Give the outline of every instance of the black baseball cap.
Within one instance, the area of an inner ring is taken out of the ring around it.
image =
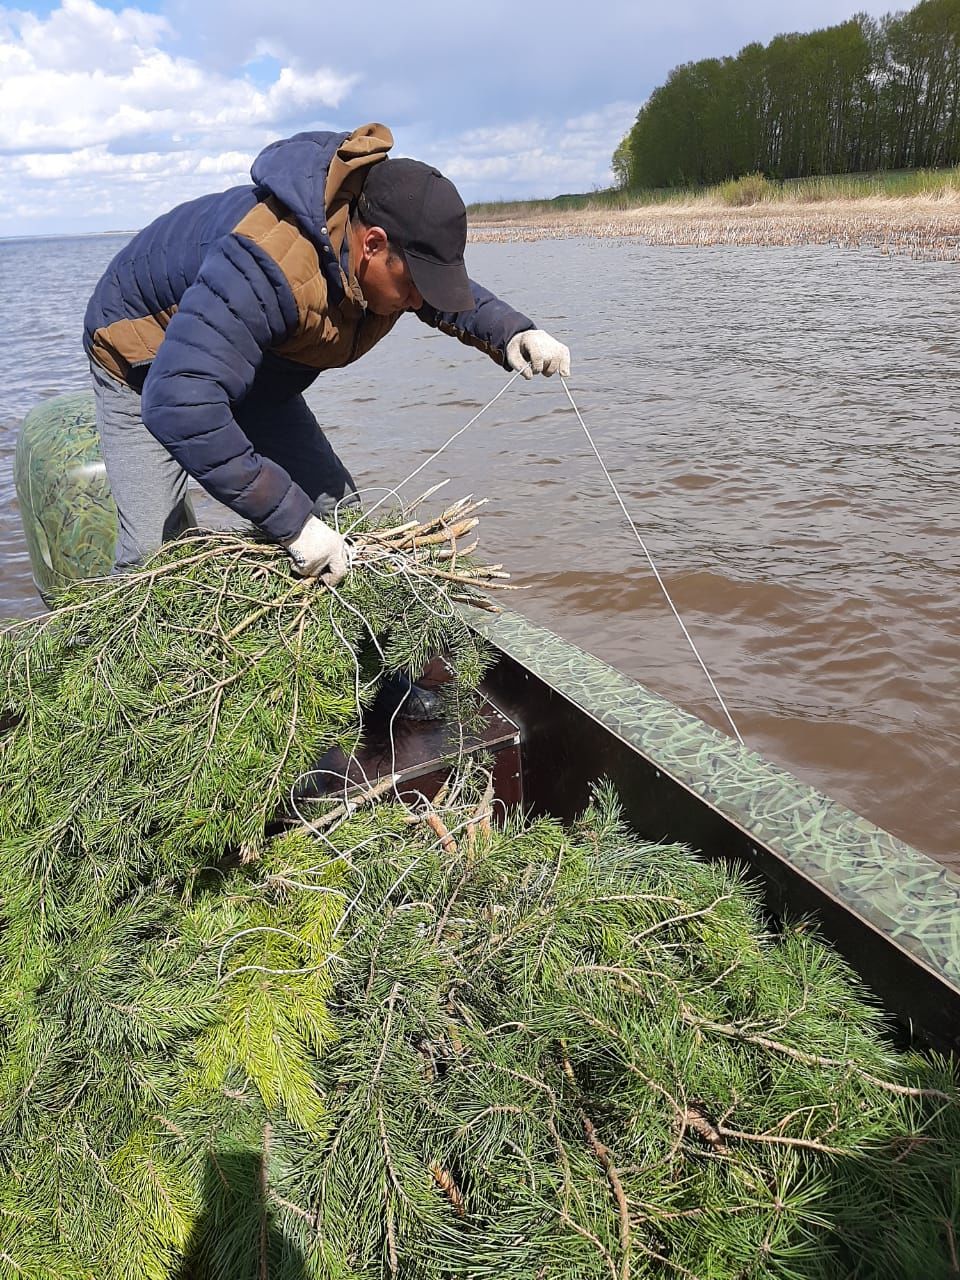
[[[463,260],[467,230],[465,206],[454,185],[434,168],[417,160],[388,158],[374,165],[366,178],[358,202],[359,214],[367,226],[380,226],[395,246],[402,251],[414,283],[426,302],[439,311],[452,312],[472,310],[476,305]]]

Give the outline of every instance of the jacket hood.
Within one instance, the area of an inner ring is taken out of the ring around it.
[[[252,166],[251,176],[255,185],[275,196],[294,216],[301,230],[315,243],[325,244],[329,239],[339,253],[350,204],[359,194],[369,167],[385,157],[393,143],[391,131],[381,124],[367,124],[350,133],[306,132],[272,143],[259,154]]]

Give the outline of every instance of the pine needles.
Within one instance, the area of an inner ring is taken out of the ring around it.
[[[451,590],[476,598],[475,585],[490,585],[486,568],[448,568],[465,504],[455,504],[451,525],[444,518],[406,525],[403,534],[360,530],[355,534],[357,569],[337,592],[329,592],[314,580],[293,578],[282,550],[238,537],[205,535],[179,542],[135,574],[71,588],[45,620],[9,629],[0,641],[0,710],[17,728],[0,742],[5,776],[18,779],[0,814],[0,838],[14,842],[24,875],[11,890],[25,895],[16,914],[60,917],[71,901],[109,905],[145,881],[186,875],[204,857],[219,857],[228,847],[256,855],[267,820],[281,809],[291,787],[334,742],[350,750],[357,740],[360,704],[371,699],[381,672],[420,667],[439,651],[450,650],[469,685],[477,679],[479,654],[471,635],[450,604]],[[428,542],[427,552],[415,546],[418,533]]]
[[[355,531],[357,565],[336,593],[293,579],[281,554],[248,540],[199,538],[175,544],[137,574],[75,589],[49,618],[7,631],[2,641],[0,875],[0,1276],[71,1280],[482,1280],[635,1280],[639,1277],[893,1277],[955,1275],[960,1120],[948,1066],[888,1048],[879,1016],[838,958],[800,926],[768,937],[753,895],[734,872],[630,837],[605,791],[573,829],[514,817],[494,828],[489,777],[476,766],[459,768],[440,796],[409,808],[382,787],[361,807],[304,799],[297,784],[334,742],[351,750],[381,669],[414,669],[444,650],[469,689],[484,661],[450,602],[501,572],[462,558],[473,510],[464,502],[434,521]]]
[[[380,676],[444,651],[469,687],[476,683],[484,658],[449,601],[451,587],[466,596],[486,575],[464,563],[455,584],[429,576],[434,563],[448,575],[450,539],[417,550],[412,539],[442,532],[443,517],[408,529],[403,539],[358,527],[356,570],[336,593],[293,576],[282,551],[244,538],[200,536],[175,543],[134,574],[73,587],[47,618],[7,629],[0,642],[0,764],[5,782],[0,808],[0,1113],[5,1155],[0,1176],[0,1258],[29,1276],[172,1276],[202,1203],[203,1133],[240,1087],[255,1087],[265,1121],[269,1110],[314,1135],[322,1130],[323,1106],[314,1078],[314,1061],[332,1032],[327,1006],[332,948],[344,901],[335,869],[291,902],[265,902],[234,870],[263,856],[269,826],[291,805],[296,784],[334,743],[354,749],[361,705],[372,700]],[[196,1142],[185,1161],[175,1139],[183,1111]]]
[[[300,1143],[284,1165],[298,1171],[276,1194],[311,1211],[310,1225],[287,1211],[312,1275],[470,1277],[791,1276],[948,1275],[948,1229],[957,1221],[956,1104],[949,1069],[886,1048],[879,1018],[841,961],[802,927],[768,938],[753,895],[730,870],[699,863],[681,848],[638,842],[620,827],[613,797],[603,793],[575,829],[519,822],[483,837],[469,808],[444,815],[446,827],[466,833],[452,852],[425,821],[396,844],[408,816],[396,810],[357,815],[334,834],[364,885],[330,1007],[340,1034],[318,1063],[333,1137],[319,1150]]]

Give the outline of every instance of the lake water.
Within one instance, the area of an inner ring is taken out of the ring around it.
[[[960,867],[960,730],[958,726],[960,461],[960,296],[956,266],[832,248],[654,248],[629,240],[569,240],[469,246],[470,272],[570,344],[573,354],[572,393],[748,745],[932,855]],[[724,719],[650,572],[556,379],[519,382],[410,486],[415,493],[448,476],[447,494],[490,497],[481,529],[484,553],[504,561],[527,590],[510,598],[515,607],[721,728]],[[15,502],[11,467],[18,422],[37,401],[86,383],[80,336],[85,299],[123,237],[0,242],[0,618],[38,611]],[[484,356],[409,319],[354,369],[322,375],[307,397],[360,484],[394,483],[409,473],[497,392],[506,376]]]

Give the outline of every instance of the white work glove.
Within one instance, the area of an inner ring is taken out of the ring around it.
[[[511,368],[522,373],[525,380],[540,372],[548,377],[557,372],[566,377],[570,376],[570,350],[543,330],[534,329],[518,333],[509,342],[506,349],[507,362]]]
[[[346,575],[350,562],[349,548],[340,534],[315,516],[311,515],[296,538],[286,545],[296,573],[304,577],[318,577],[328,586],[336,586]]]

